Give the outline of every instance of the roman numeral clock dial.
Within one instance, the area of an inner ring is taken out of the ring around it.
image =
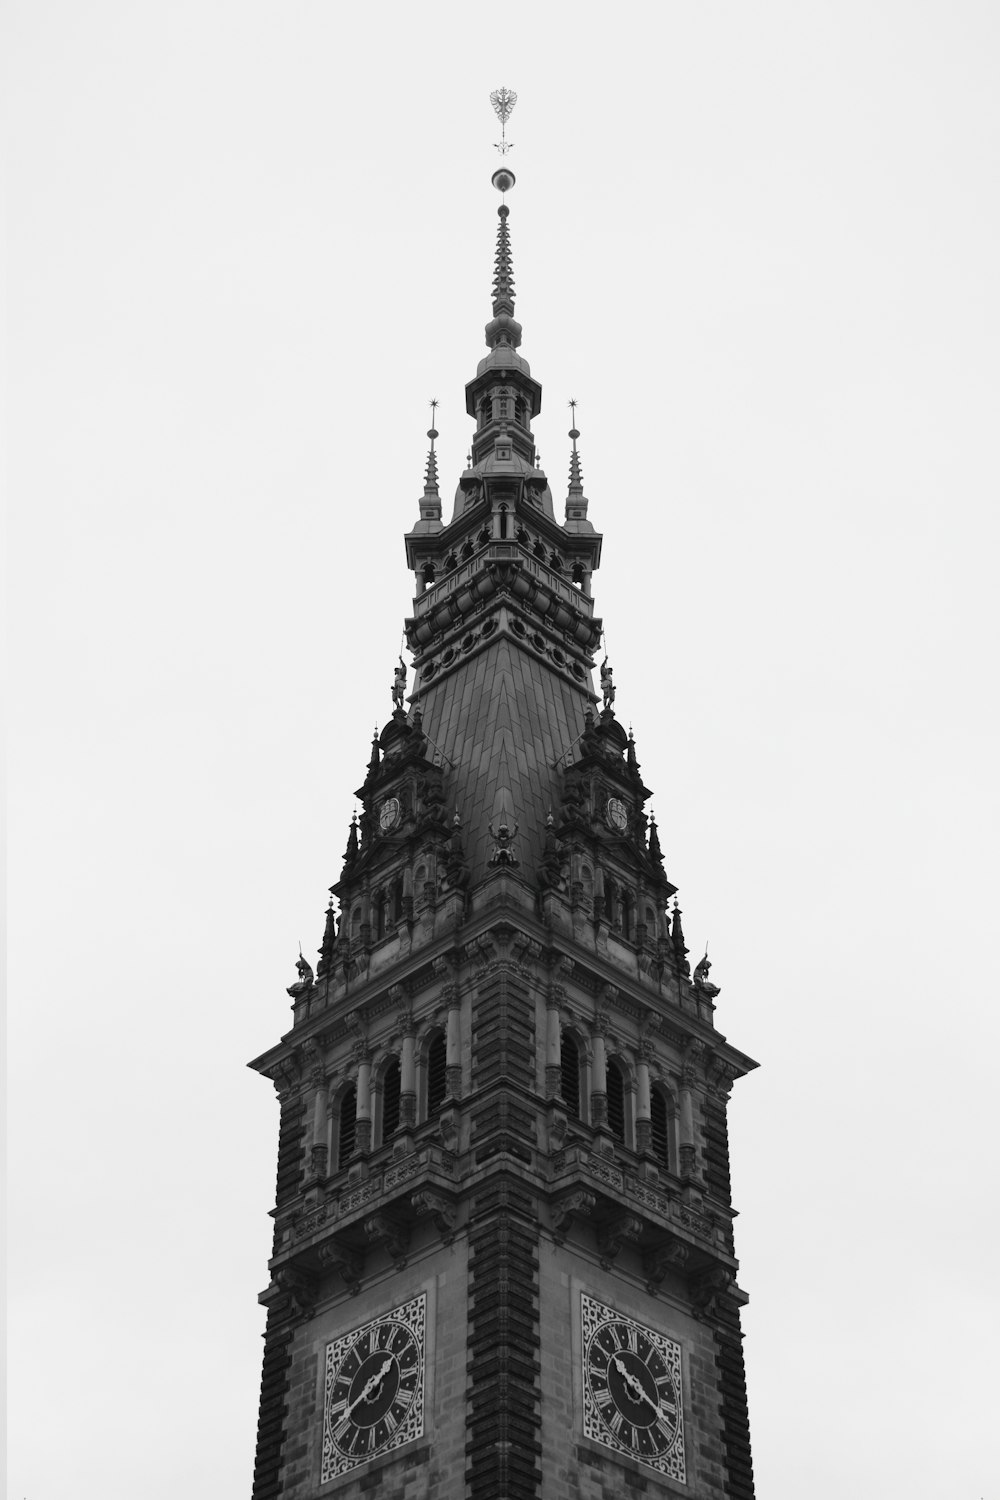
[[[424,1435],[424,1369],[425,1295],[421,1296],[328,1344],[326,1354],[324,1430],[321,1484],[374,1457]]]
[[[667,1476],[686,1483],[683,1422],[681,1352],[678,1343],[582,1293],[584,1435],[630,1457]]]

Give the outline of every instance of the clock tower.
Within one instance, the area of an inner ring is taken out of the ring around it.
[[[439,491],[433,427],[419,515],[404,540],[416,593],[405,627],[415,678],[407,700],[405,662],[396,669],[390,717],[372,742],[315,969],[300,959],[289,1030],[251,1066],[274,1082],[280,1103],[277,1179],[254,1489],[255,1500],[359,1500],[368,1495],[456,1500],[598,1500],[635,1496],[751,1500],[753,1489],[727,1147],[727,1101],[733,1083],[756,1065],[718,1031],[707,957],[691,971],[676,897],[631,732],[622,727],[591,592],[603,542],[588,513],[575,423],[567,492],[558,509],[531,434],[543,393],[523,354],[514,305],[509,194],[515,179],[505,165],[493,178],[501,194],[487,349],[466,389],[472,448],[447,515]],[[493,99],[504,124],[514,98],[501,90]]]

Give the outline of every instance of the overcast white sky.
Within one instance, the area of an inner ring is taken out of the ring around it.
[[[463,391],[483,351],[495,228],[493,87],[516,88],[511,228],[524,352],[545,389],[537,439],[559,503],[568,471],[568,397],[576,397],[590,515],[607,539],[596,586],[625,720],[631,720],[692,949],[710,941],[723,1031],[763,1066],[735,1089],[731,1126],[755,1466],[761,1500],[973,1500],[1000,1495],[996,1437],[997,712],[995,678],[1000,310],[1000,11],[992,0],[432,6],[214,0],[17,0],[7,7],[12,680],[11,789],[11,1495],[20,1500],[234,1500],[250,1491],[278,1119],[273,1089],[243,1066],[285,1030],[296,945],[315,951],[375,721],[384,722],[410,585],[400,536],[417,517],[431,396],[438,396],[442,489],[450,497],[470,440]]]

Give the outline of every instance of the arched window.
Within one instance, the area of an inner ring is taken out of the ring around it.
[[[438,1031],[431,1042],[427,1052],[427,1119],[434,1119],[440,1111],[446,1095],[447,1085],[446,1062],[446,1043],[444,1035]]]
[[[394,1057],[389,1062],[383,1075],[382,1127],[381,1138],[384,1145],[398,1128],[400,1117],[401,1079],[399,1059]]]
[[[560,1094],[568,1112],[579,1119],[580,1115],[580,1057],[578,1045],[570,1034],[563,1032],[561,1038],[561,1048],[560,1055],[561,1075]]]
[[[658,1162],[667,1170],[671,1170],[669,1122],[669,1110],[664,1092],[660,1087],[654,1086],[651,1091],[650,1100],[652,1151]]]
[[[423,576],[425,587],[429,587],[433,585],[435,581],[435,570],[433,564],[429,562],[425,564],[423,571]]]
[[[356,1135],[357,1097],[356,1087],[353,1083],[345,1091],[341,1098],[339,1114],[338,1145],[338,1168],[342,1169],[346,1167],[354,1152]]]
[[[608,1126],[612,1134],[624,1144],[625,1140],[625,1081],[621,1064],[613,1058],[608,1060],[606,1072],[607,1084],[607,1104]]]
[[[506,539],[508,534],[508,521],[507,506],[502,503],[499,507],[499,535],[500,539]]]
[[[458,565],[458,559],[457,555],[453,550],[447,557],[445,561],[445,571],[451,571]]]
[[[472,557],[475,549],[471,540],[468,540],[463,547],[461,553],[463,560],[467,560]]]
[[[352,908],[351,919],[350,934],[352,939],[356,939],[360,938],[362,915],[362,908],[360,902]]]
[[[490,530],[488,525],[484,525],[477,537],[480,546],[488,545],[492,539]]]

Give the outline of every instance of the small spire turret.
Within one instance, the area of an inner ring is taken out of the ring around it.
[[[565,509],[565,520],[568,531],[592,531],[593,527],[587,518],[588,500],[584,493],[581,459],[577,445],[580,434],[575,421],[576,400],[572,397],[568,403],[572,412],[573,424],[568,434],[572,443],[569,473],[569,483]]]
[[[437,462],[434,444],[439,434],[433,421],[436,415],[437,399],[431,397],[430,404],[432,411],[432,426],[427,433],[430,444],[426,467],[424,495],[426,500],[432,497],[439,499]]]
[[[424,489],[419,502],[420,514],[418,529],[429,530],[440,530],[442,526],[442,510],[438,484],[438,475],[436,454],[434,444],[439,434],[433,419],[436,414],[437,399],[432,397],[430,404],[432,411],[432,425],[427,434],[430,444],[425,472]]]

